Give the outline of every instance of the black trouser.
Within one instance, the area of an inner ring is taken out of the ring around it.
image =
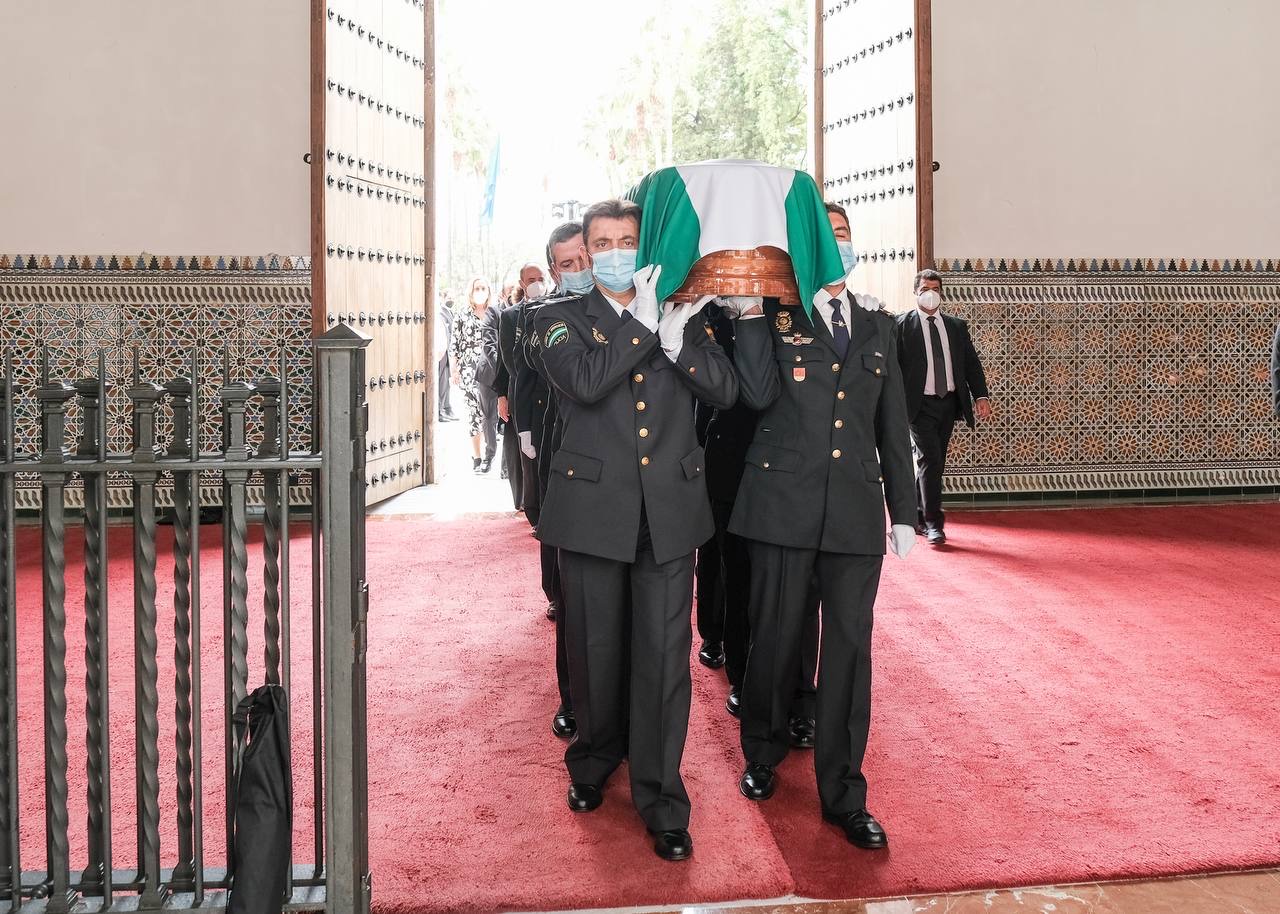
[[[521,510],[523,505],[523,475],[521,465],[521,454],[518,437],[514,424],[510,422],[503,422],[502,427],[502,459],[512,494],[513,506],[516,510]]]
[[[957,415],[958,399],[956,393],[941,398],[925,395],[922,399],[919,411],[910,425],[913,448],[918,464],[916,482],[919,515],[925,524],[942,528],[945,520],[942,504],[942,483],[947,451]]]
[[[732,687],[740,690],[743,684],[750,643],[750,627],[748,613],[751,569],[748,541],[727,531],[733,503],[714,499],[711,503],[716,526],[721,579],[719,591],[724,601],[723,631],[727,678]],[[819,646],[818,593],[815,582],[806,599],[805,616],[795,690],[791,710],[792,716],[813,718],[815,714],[816,680]]]
[[[601,786],[627,755],[629,762],[632,799],[647,827],[654,832],[688,827],[690,804],[679,770],[687,731],[691,693],[689,661],[691,638],[690,624],[694,561],[693,553],[659,565],[646,541],[631,564],[559,549],[571,690],[578,730],[564,755],[571,781]]]
[[[567,622],[558,560],[559,550],[544,544],[542,550],[543,587],[550,603],[556,604],[555,620],[555,648],[557,681],[561,710],[573,712],[574,708],[571,693],[571,685],[567,653],[566,628]]]
[[[453,412],[450,400],[451,382],[448,354],[444,354],[438,362],[437,375],[437,417],[451,417]]]
[[[884,556],[830,553],[750,541],[752,567],[750,608],[752,643],[742,695],[741,745],[748,764],[778,765],[789,751],[789,720],[809,595],[815,573],[821,602],[822,632],[817,693],[815,759],[819,794],[823,810],[836,815],[865,808],[867,785],[861,769],[869,731],[871,696],[871,645],[873,610]]]
[[[521,487],[521,503],[519,507],[524,513],[531,526],[536,530],[540,518],[541,496],[541,487],[539,483],[537,462],[518,450],[520,463]]]
[[[477,382],[477,396],[480,404],[481,420],[481,430],[483,437],[483,443],[482,456],[486,459],[492,461],[497,452],[497,394],[488,385]]]
[[[722,565],[721,552],[718,536],[714,536],[697,549],[695,568],[696,610],[696,625],[701,640],[705,642],[723,642],[725,638],[725,583],[722,578]]]

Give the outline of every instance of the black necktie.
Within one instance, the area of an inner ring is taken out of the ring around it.
[[[839,298],[832,298],[830,302],[833,309],[832,317],[833,337],[836,351],[840,359],[846,359],[850,343],[850,337],[847,325],[841,312],[841,302]]]
[[[946,377],[946,363],[940,334],[936,325],[936,317],[931,315],[928,319],[928,333],[933,360],[934,372],[934,382],[932,394],[942,398],[948,394],[948,387]]]

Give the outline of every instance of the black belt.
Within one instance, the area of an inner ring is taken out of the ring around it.
[[[955,395],[954,390],[945,395],[941,396],[934,394],[929,394],[927,393],[923,395],[924,397],[939,400],[944,400],[949,398]]]

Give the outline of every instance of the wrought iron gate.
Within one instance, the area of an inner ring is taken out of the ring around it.
[[[0,781],[0,898],[15,910],[151,910],[225,905],[230,859],[209,865],[203,843],[209,828],[225,828],[229,848],[233,808],[228,796],[226,822],[206,822],[201,647],[200,500],[201,478],[221,480],[222,504],[223,734],[226,792],[232,785],[231,713],[249,690],[249,533],[246,490],[252,478],[263,482],[266,503],[262,535],[262,663],[266,681],[291,689],[290,481],[308,481],[311,491],[311,719],[291,722],[295,733],[310,731],[310,776],[315,826],[308,859],[293,859],[290,907],[362,914],[369,911],[365,674],[364,462],[367,415],[364,393],[366,337],[341,323],[315,340],[316,402],[311,450],[297,450],[289,440],[290,392],[282,353],[280,376],[249,381],[230,379],[226,363],[218,396],[222,430],[218,448],[201,441],[200,356],[191,355],[190,375],[159,383],[135,373],[128,394],[132,409],[132,450],[114,454],[107,449],[107,353],[100,353],[96,375],[69,383],[57,379],[45,353],[35,398],[40,412],[41,452],[16,453],[13,414],[25,393],[14,387],[14,354],[6,355],[0,397]],[[39,688],[35,669],[18,669],[18,526],[14,488],[19,474],[39,477],[42,614],[45,858],[24,873],[21,774],[40,761],[34,752],[18,753],[19,692]],[[120,710],[111,707],[108,677],[108,543],[122,532],[108,526],[107,474],[125,474],[131,479],[136,777],[130,805],[122,804],[112,781],[110,723]],[[70,842],[68,728],[72,720],[67,687],[67,532],[64,488],[75,475],[83,480],[85,691],[86,852],[73,861]],[[161,737],[157,630],[163,598],[157,587],[157,483],[168,474],[173,484],[174,733]],[[137,812],[137,845],[125,855],[112,846],[112,812]],[[176,817],[175,866],[162,868],[161,811],[166,805]],[[175,763],[172,805],[160,799],[161,741]],[[261,410],[263,441],[254,449],[247,436],[246,415]],[[159,419],[173,432],[162,447]],[[295,783],[308,781],[306,770],[294,772]]]

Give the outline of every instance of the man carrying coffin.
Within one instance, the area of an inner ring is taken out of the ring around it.
[[[597,285],[584,299],[545,303],[533,321],[547,378],[557,390],[562,433],[538,527],[538,539],[559,549],[570,680],[578,731],[564,755],[571,781],[567,803],[575,812],[589,812],[601,805],[603,785],[625,756],[629,758],[632,799],[664,860],[684,860],[692,854],[689,799],[679,772],[690,707],[690,622],[694,551],[714,530],[703,477],[704,453],[697,443],[693,418],[694,397],[724,409],[734,403],[739,387],[734,369],[697,315],[705,301],[669,307],[661,317],[655,290],[661,269],[635,270],[642,211],[630,201],[611,200],[592,205],[583,216],[583,235]]]
[[[815,763],[823,817],[841,827],[849,841],[868,850],[887,847],[887,834],[866,807],[867,784],[862,767],[870,724],[872,615],[885,548],[885,502],[892,520],[893,551],[904,559],[913,544],[915,505],[909,431],[892,321],[875,298],[852,294],[841,279],[817,291],[811,311],[755,299],[732,299],[739,314],[735,349],[743,403],[761,412],[729,529],[749,541],[752,577],[749,608],[752,642],[743,686],[741,741],[747,765],[739,789],[748,799],[767,800],[776,787],[775,768],[789,751],[789,714],[811,574],[817,576],[822,628],[816,714]],[[828,226],[819,243],[836,244]]]

